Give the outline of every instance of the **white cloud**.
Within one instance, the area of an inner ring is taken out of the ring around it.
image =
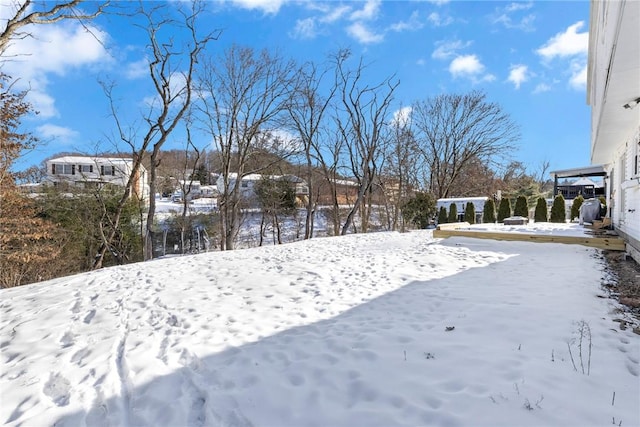
[[[325,15],[320,18],[319,20],[324,23],[331,23],[335,22],[339,20],[349,12],[351,8],[347,6],[341,6],[334,8],[330,8]]]
[[[147,58],[144,58],[138,61],[130,63],[126,66],[125,72],[125,76],[129,79],[136,79],[144,76],[149,74],[149,62]]]
[[[559,59],[562,70],[562,74],[569,76],[569,86],[577,90],[583,90],[586,88],[588,41],[588,32],[578,32],[584,25],[584,21],[580,21],[568,27],[564,32],[557,34],[548,40],[543,46],[536,50],[536,53],[541,56],[543,62],[547,65],[554,59]]]
[[[364,24],[359,22],[356,22],[347,27],[347,33],[357,40],[361,43],[365,44],[376,43],[381,42],[385,37],[381,34],[377,34],[368,29]]]
[[[58,117],[59,114],[55,106],[55,99],[46,92],[46,88],[40,89],[35,85],[28,90],[26,100],[30,103],[41,118],[49,118]]]
[[[6,53],[6,57],[15,57],[13,63],[18,65],[21,75],[30,77],[43,73],[54,73],[63,76],[69,68],[82,66],[110,60],[103,45],[108,37],[106,33],[95,27],[88,27],[89,31],[77,23],[68,21],[58,25],[46,26],[42,25],[33,27],[33,37],[17,40],[10,46]]]
[[[462,55],[455,58],[449,65],[449,71],[455,79],[458,77],[468,78],[475,83],[482,82],[480,81],[489,82],[495,80],[495,76],[488,74],[484,74],[485,68],[476,55]]]
[[[385,30],[376,31],[371,28],[370,23],[378,18],[380,12],[381,0],[368,0],[364,2],[352,2],[347,5],[341,5],[331,2],[303,2],[302,4],[308,9],[318,13],[314,16],[303,19],[297,20],[294,28],[289,34],[292,38],[305,39],[311,39],[328,32],[326,27],[339,21],[348,21],[345,30],[347,34],[363,44],[378,43],[384,39]],[[409,22],[396,24],[390,28],[398,31],[408,29],[412,25],[419,25],[414,21],[410,20]],[[354,9],[351,4],[360,5],[361,9]]]
[[[412,107],[408,106],[407,107],[403,107],[393,113],[393,123],[401,127],[407,126],[411,120]]]
[[[529,78],[529,71],[526,65],[519,64],[517,65],[511,65],[510,70],[509,76],[507,80],[513,83],[516,89],[519,89],[522,83],[526,82]]]
[[[467,47],[473,43],[471,42],[463,42],[459,40],[455,40],[451,41],[442,41],[436,42],[437,47],[432,54],[432,58],[441,60],[445,60],[450,58],[456,55],[458,51]]]
[[[535,94],[547,92],[551,90],[551,86],[545,83],[541,83],[537,85],[533,92]]]
[[[33,105],[35,110],[40,111],[40,117],[48,118],[57,115],[53,98],[47,92],[49,81],[48,76],[52,74],[60,76],[66,75],[69,70],[89,67],[110,62],[111,58],[104,47],[108,39],[108,35],[95,26],[87,25],[83,26],[76,22],[66,21],[55,25],[35,25],[27,30],[34,36],[23,39],[16,40],[11,44],[5,53],[6,57],[12,59],[4,62],[4,71],[18,80],[18,89],[29,89],[28,99]]]
[[[231,0],[232,3],[238,7],[251,10],[257,9],[262,11],[267,14],[277,14],[282,6],[287,0]]]
[[[290,36],[297,39],[311,39],[316,37],[318,33],[318,29],[316,23],[316,19],[312,17],[301,19],[302,20],[297,20],[294,29],[291,31]]]
[[[69,144],[79,135],[77,131],[69,128],[51,124],[48,123],[37,127],[37,131],[40,137],[46,140],[50,139],[65,144]]]
[[[588,32],[578,32],[584,25],[584,21],[580,21],[566,28],[566,31],[557,34],[547,41],[547,43],[535,51],[546,60],[550,60],[557,57],[563,58],[578,55],[586,55],[588,50]]]
[[[350,16],[350,20],[354,21],[367,20],[372,20],[378,17],[381,1],[382,0],[367,0],[364,5],[362,9],[354,11]]]
[[[585,62],[577,60],[571,63],[571,76],[569,82],[571,87],[577,90],[582,90],[586,89],[587,79],[587,66]]]
[[[397,32],[408,31],[414,31],[420,29],[424,27],[424,23],[420,20],[419,11],[414,11],[411,15],[408,21],[400,21],[390,26],[390,29]]]
[[[499,23],[510,29],[519,29],[525,31],[533,31],[535,30],[534,26],[535,16],[534,14],[528,14],[522,17],[513,16],[522,11],[527,11],[533,7],[533,2],[518,2],[514,3],[511,3],[504,7],[496,8],[495,12],[493,15],[492,21],[494,24]]]
[[[504,8],[506,11],[511,12],[522,10],[528,10],[532,8],[533,6],[533,2],[513,2],[515,3],[511,3]]]
[[[444,17],[440,15],[440,14],[436,12],[432,12],[428,17],[428,20],[433,26],[438,27],[443,27],[448,25],[452,23],[453,19],[450,17]]]
[[[307,2],[302,4],[314,13],[319,12],[316,16],[313,16],[302,19],[298,19],[293,29],[289,32],[289,36],[296,39],[312,39],[321,34],[326,33],[326,26],[334,23],[346,17],[352,8],[348,6],[342,6],[334,7],[333,3],[328,5],[323,3]]]
[[[450,0],[428,0],[428,2],[434,4],[438,6],[441,6],[450,2]]]
[[[457,57],[450,63],[449,70],[454,76],[461,75],[476,75],[484,71],[484,67],[476,55],[463,55]]]

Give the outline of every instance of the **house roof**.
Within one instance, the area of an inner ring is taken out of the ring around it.
[[[456,198],[442,198],[437,200],[437,202],[444,203],[453,203],[462,202],[487,201],[489,197],[458,197]]]
[[[133,159],[129,158],[107,157],[92,156],[62,156],[49,159],[48,162],[75,163],[125,163],[129,163],[133,162]]]
[[[347,180],[341,179],[334,179],[333,181],[335,185],[350,186],[354,187],[358,186],[358,183],[354,181]]]
[[[252,174],[248,174],[242,177],[242,181],[259,181],[263,179],[267,179],[276,180],[284,179],[290,182],[297,183],[301,183],[305,180],[294,175],[272,175]],[[238,174],[236,173],[229,173],[228,175],[229,179],[233,180],[237,180]]]
[[[599,187],[601,186],[588,178],[582,177],[573,182],[572,185],[576,186],[581,185],[579,186],[591,185],[595,187]]]
[[[106,164],[117,165],[126,165],[131,167],[133,163],[133,158],[121,157],[81,156],[67,155],[69,156],[63,156],[52,158],[47,160],[47,163],[81,164],[89,164],[102,165]],[[140,170],[144,172],[147,169],[140,163]]]

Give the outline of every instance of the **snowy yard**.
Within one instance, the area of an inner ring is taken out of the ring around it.
[[[285,245],[187,256],[124,266],[1,291],[0,345],[3,359],[0,377],[0,422],[13,426],[63,425],[68,426],[136,425],[159,426],[569,426],[640,425],[640,336],[613,321],[623,316],[601,288],[604,267],[598,250],[581,246],[452,238],[445,240],[432,239],[431,230],[406,233],[381,233],[317,239]],[[575,225],[562,225],[567,234],[577,232]]]

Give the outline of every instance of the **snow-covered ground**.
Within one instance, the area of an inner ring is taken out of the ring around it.
[[[515,233],[522,233],[555,236],[592,237],[596,235],[587,233],[589,229],[577,223],[554,223],[546,222],[536,223],[532,221],[527,224],[521,225],[506,225],[499,223],[475,224],[469,226],[468,229],[474,231],[500,232]]]
[[[0,378],[0,422],[13,426],[138,426],[569,426],[640,425],[640,336],[619,328],[617,306],[599,287],[605,273],[597,250],[581,246],[452,238],[444,240],[433,239],[430,230],[406,233],[381,233],[316,239],[291,244],[166,259],[107,269],[0,292],[0,344],[2,359]],[[577,232],[574,224],[558,227]]]

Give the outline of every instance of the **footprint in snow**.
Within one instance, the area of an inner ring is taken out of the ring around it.
[[[75,342],[75,338],[74,334],[70,331],[66,331],[62,337],[61,336],[60,342],[63,348],[69,347],[73,345]]]
[[[69,404],[71,387],[69,381],[59,373],[51,373],[51,374],[48,380],[44,385],[43,389],[43,393],[47,396],[58,406],[65,406]]]
[[[86,315],[83,321],[84,321],[85,324],[90,324],[96,313],[96,311],[95,309],[91,309]]]

